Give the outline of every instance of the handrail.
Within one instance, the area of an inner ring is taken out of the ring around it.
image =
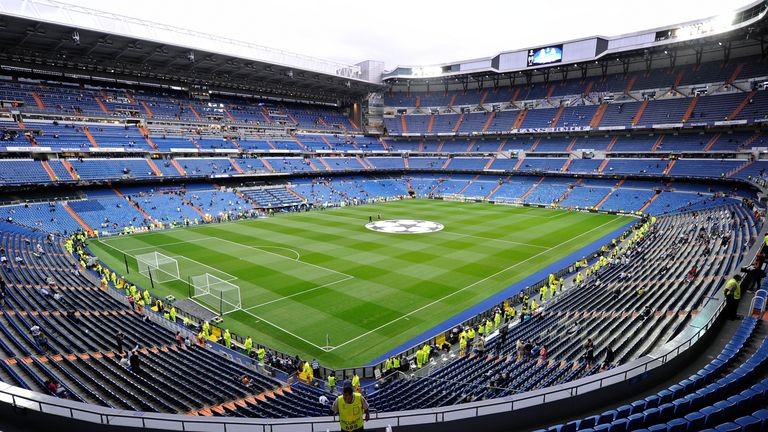
[[[758,309],[760,314],[764,313],[766,309],[766,302],[768,302],[768,291],[765,289],[758,289],[755,293],[751,301],[749,310],[752,314],[755,310],[756,303],[759,297],[762,299],[762,303]]]
[[[618,368],[570,382],[540,390],[518,394],[502,398],[434,409],[423,409],[399,412],[373,413],[368,424],[370,428],[443,422],[498,413],[511,412],[532,406],[555,401],[588,393],[635,377],[666,364],[694,345],[713,325],[725,306],[723,295],[718,292],[702,310],[698,317],[707,319],[704,323],[692,322],[684,332],[664,346],[665,352],[659,355],[646,355]],[[64,400],[5,384],[0,384],[0,401],[14,407],[32,410],[97,424],[172,430],[226,431],[236,425],[249,426],[252,430],[271,431],[275,430],[292,431],[337,430],[338,424],[331,416],[285,419],[267,419],[216,417],[193,417],[182,415],[124,411],[78,402]]]

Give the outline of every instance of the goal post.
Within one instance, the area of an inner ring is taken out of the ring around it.
[[[178,261],[175,259],[158,252],[153,252],[145,254],[137,255],[136,258],[139,273],[148,278],[152,278],[158,282],[166,282],[180,279]]]
[[[191,284],[194,291],[192,298],[197,300],[219,311],[220,316],[241,309],[241,302],[240,287],[236,285],[205,272],[204,274],[191,277]]]

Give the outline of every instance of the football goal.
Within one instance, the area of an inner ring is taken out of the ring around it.
[[[139,273],[146,277],[151,278],[157,282],[166,282],[180,279],[178,261],[175,259],[158,252],[137,255],[136,257]]]
[[[191,281],[194,291],[193,298],[218,311],[220,315],[239,310],[241,309],[241,304],[240,287],[227,281],[221,279],[208,273],[191,277]]]

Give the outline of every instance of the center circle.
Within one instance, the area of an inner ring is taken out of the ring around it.
[[[380,232],[398,234],[417,234],[437,232],[445,228],[442,224],[430,221],[420,220],[399,219],[397,220],[388,220],[371,222],[365,225],[367,229]]]

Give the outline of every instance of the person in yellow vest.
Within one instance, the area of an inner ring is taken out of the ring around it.
[[[224,344],[227,348],[231,348],[231,335],[229,329],[225,329],[223,336]]]
[[[244,342],[244,348],[249,356],[252,351],[253,347],[253,342],[251,337],[249,335]]]
[[[313,371],[311,366],[309,362],[305,362],[303,366],[302,367],[302,372],[306,378],[307,382],[311,383],[313,379]]]
[[[107,285],[107,281],[106,277],[103,277],[101,280],[101,288],[102,290],[106,290]]]
[[[142,294],[143,299],[145,304],[149,305],[151,302],[151,298],[149,293],[148,290],[144,290],[144,291]]]
[[[531,314],[536,313],[539,308],[539,304],[534,300],[531,301]]]
[[[205,336],[201,329],[201,331],[197,334],[197,344],[200,346],[204,346],[205,344]]]
[[[354,390],[359,392],[360,390],[360,386],[361,384],[360,379],[357,373],[354,373],[351,382],[352,385]]]
[[[467,338],[460,338],[459,343],[460,350],[459,354],[462,358],[467,352]]]
[[[352,383],[345,381],[342,387],[342,394],[334,402],[331,408],[335,416],[338,413],[340,426],[341,430],[345,432],[355,432],[364,430],[364,422],[370,419],[368,404],[365,399],[360,393],[355,391]]]
[[[740,286],[741,276],[737,274],[732,277],[725,285],[723,289],[726,301],[725,315],[727,319],[733,320],[737,318],[738,305],[741,297],[741,290]]]
[[[327,378],[327,391],[332,394],[335,393],[336,389],[336,379],[335,374],[331,373]]]
[[[477,333],[478,337],[483,337],[484,335],[484,331],[485,327],[484,326],[484,322],[483,324],[482,320],[478,326]]]
[[[266,351],[263,346],[259,346],[259,347],[257,350],[257,356],[259,360],[259,364],[263,366],[266,354]]]
[[[210,325],[208,321],[203,321],[202,327],[202,331],[207,339],[210,335]]]
[[[542,285],[542,286],[540,289],[540,300],[543,301],[546,299],[547,292],[548,290],[546,285]]]
[[[424,364],[424,353],[423,349],[419,349],[416,353],[416,360],[417,368],[422,368]]]
[[[493,330],[493,324],[490,318],[486,318],[485,327],[485,335],[488,336]]]
[[[550,285],[549,290],[549,292],[550,299],[555,297],[557,292],[558,286],[559,286],[558,283],[557,283]]]
[[[137,312],[141,314],[142,313],[143,313],[144,302],[143,299],[139,298],[136,302]]]
[[[384,369],[385,373],[389,373],[391,371],[392,367],[392,362],[391,358],[387,358],[385,361],[384,365]]]
[[[498,310],[497,310],[494,316],[494,329],[498,329],[500,327],[501,323],[501,318],[502,316],[500,311]]]
[[[550,273],[548,277],[548,283],[550,284],[554,282],[555,280],[555,275],[552,273]]]
[[[401,362],[400,357],[394,357],[393,360],[393,369],[398,370],[399,370],[401,366]]]
[[[517,312],[515,307],[508,306],[507,309],[506,314],[508,317],[507,316],[507,321],[512,321],[515,317]]]
[[[174,306],[171,306],[169,313],[169,317],[171,321],[175,323],[176,321],[176,314],[177,316],[176,310]]]

